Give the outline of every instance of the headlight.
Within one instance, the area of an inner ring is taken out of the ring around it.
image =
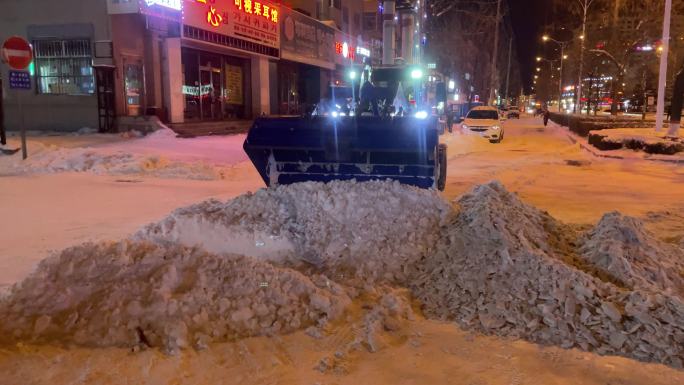
[[[428,115],[427,111],[419,111],[415,113],[415,117],[419,119],[425,119],[429,116]]]
[[[500,129],[500,126],[496,125],[491,127],[493,128],[491,129],[498,130]]]
[[[464,129],[468,129],[468,126],[466,124],[462,124],[462,128]]]
[[[333,111],[331,114],[333,118],[337,118],[339,114],[338,113],[337,111]]]

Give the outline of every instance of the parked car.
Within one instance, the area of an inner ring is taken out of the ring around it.
[[[469,111],[464,120],[462,121],[461,128],[463,132],[477,134],[488,140],[492,143],[498,143],[502,141],[504,137],[504,128],[499,116],[498,110],[496,108],[488,106],[479,106],[481,107],[476,107]]]
[[[519,111],[515,110],[511,110],[506,113],[506,118],[509,119],[515,118],[516,119],[520,119],[520,115]]]

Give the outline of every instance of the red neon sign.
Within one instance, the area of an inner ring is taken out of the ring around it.
[[[345,42],[336,42],[335,45],[335,52],[340,55],[341,55],[345,58],[350,58],[348,59],[354,60],[355,58],[355,51],[352,46]]]
[[[277,24],[279,20],[279,13],[278,9],[273,8],[269,5],[257,1],[249,0],[234,0],[234,3],[237,9],[247,14],[262,16],[267,20]],[[224,19],[212,5],[209,5],[209,8],[207,12],[207,23],[216,28],[220,26]],[[197,3],[208,4],[215,4],[217,0],[195,0]]]
[[[223,17],[218,13],[217,13],[215,8],[210,6],[210,8],[207,14],[207,21],[210,25],[214,27],[218,27],[222,22],[223,21]]]

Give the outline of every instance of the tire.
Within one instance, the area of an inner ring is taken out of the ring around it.
[[[436,161],[437,159],[436,170],[436,186],[439,191],[444,191],[446,183],[447,169],[447,148],[446,144],[439,144],[437,148],[437,154]]]

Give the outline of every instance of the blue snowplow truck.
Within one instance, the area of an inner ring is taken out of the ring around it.
[[[264,116],[256,119],[248,134],[243,147],[267,186],[310,181],[326,182],[334,180],[395,180],[401,183],[427,189],[444,189],[446,177],[446,145],[439,143],[440,126],[437,117],[430,113],[431,109],[417,101],[422,85],[418,71],[414,68],[399,66],[386,66],[365,72],[360,78],[360,100],[357,104],[354,99],[334,100],[326,105],[318,105],[311,114],[304,116]]]

